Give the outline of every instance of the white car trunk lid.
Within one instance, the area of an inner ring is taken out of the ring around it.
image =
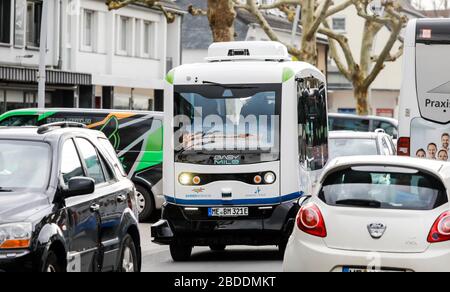
[[[337,207],[328,206],[322,209],[328,235],[324,240],[328,248],[347,250],[378,252],[407,253],[421,253],[426,251],[430,244],[427,240],[428,235],[433,224],[438,217],[440,213],[435,211],[417,211],[395,210],[365,208]]]

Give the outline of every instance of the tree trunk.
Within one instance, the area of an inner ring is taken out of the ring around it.
[[[300,60],[311,64],[317,67],[318,59],[318,53],[317,49],[316,32],[311,36],[307,34],[310,32],[313,23],[315,19],[314,17],[315,7],[315,0],[306,0],[301,8],[301,13],[302,35],[300,55]]]
[[[356,100],[357,106],[357,114],[360,115],[364,116],[369,114],[369,110],[368,93],[368,89],[366,88],[362,88],[359,86],[355,86],[354,84],[354,95]]]
[[[227,42],[234,41],[234,21],[236,17],[236,12],[234,8],[233,0],[208,0],[208,10],[207,14],[212,32],[214,42]]]
[[[300,60],[316,66],[318,65],[318,54],[317,43],[315,39],[311,40],[303,39],[301,45]]]

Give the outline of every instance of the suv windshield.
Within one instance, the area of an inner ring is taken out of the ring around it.
[[[438,179],[432,176],[413,169],[372,166],[368,167],[356,167],[334,173],[327,177],[318,197],[328,205],[346,207],[358,207],[392,209],[415,210],[432,210],[448,202],[446,191],[442,182]]]
[[[44,190],[48,186],[51,164],[50,145],[40,142],[5,140],[0,140],[0,192],[20,191],[29,190]]]
[[[175,86],[175,95],[174,111],[175,123],[175,162],[217,165],[232,165],[274,161],[279,160],[279,129],[281,84],[233,85],[207,84],[191,86]]]

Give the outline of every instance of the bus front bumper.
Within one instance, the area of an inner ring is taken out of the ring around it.
[[[278,245],[288,240],[292,230],[299,208],[296,201],[292,201],[272,206],[249,206],[250,216],[246,217],[232,218],[212,218],[208,217],[208,207],[194,208],[185,208],[185,207],[167,203],[163,206],[162,219],[151,227],[151,233],[155,243],[166,245],[167,244],[179,244],[195,246],[226,245]]]

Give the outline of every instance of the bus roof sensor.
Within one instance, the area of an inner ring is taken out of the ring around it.
[[[254,41],[256,42],[239,42],[217,43],[212,44],[209,48],[208,53],[208,57],[205,59],[209,62],[234,61],[246,61],[244,60],[253,61],[291,61],[287,48],[282,44],[278,42]]]

